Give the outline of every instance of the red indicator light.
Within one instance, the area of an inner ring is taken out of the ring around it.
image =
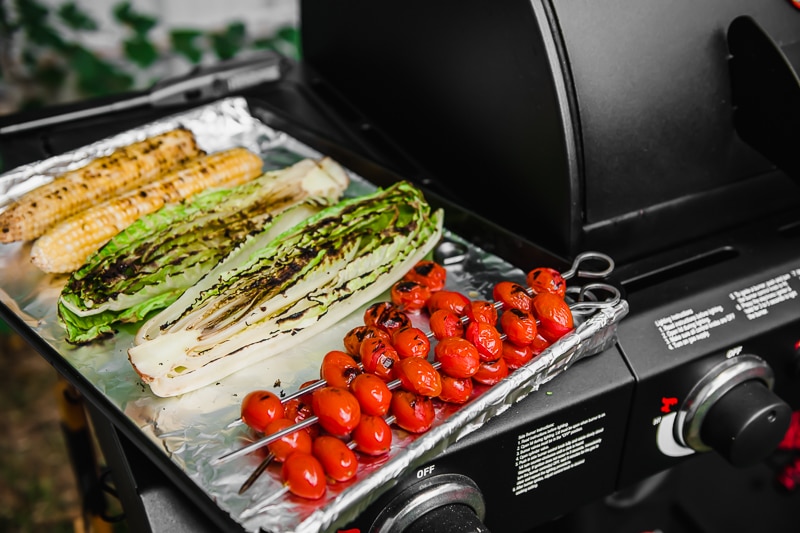
[[[796,352],[800,352],[800,340],[797,340],[794,345],[794,349]],[[797,0],[798,4],[800,4],[800,0]]]
[[[675,397],[662,397],[661,401],[662,405],[660,409],[662,413],[670,413],[673,407],[678,404],[678,399]]]
[[[800,0],[790,0],[790,3],[796,8],[800,9]]]

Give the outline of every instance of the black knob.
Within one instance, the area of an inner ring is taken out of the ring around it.
[[[774,380],[772,369],[762,358],[748,354],[742,354],[719,362],[702,377],[686,397],[676,419],[676,440],[697,451],[715,450],[735,466],[744,466],[754,464],[762,460],[776,449],[789,427],[792,409],[771,390]]]
[[[388,502],[375,519],[370,529],[372,533],[446,533],[455,532],[484,533],[489,531],[482,523],[485,512],[485,503],[481,492],[473,480],[460,474],[441,474],[428,477],[405,488]],[[455,529],[451,526],[459,522],[470,529]]]
[[[791,408],[771,391],[762,381],[749,380],[734,387],[714,403],[709,410],[700,431],[702,441],[719,453],[735,466],[747,466],[759,462],[775,450],[783,438],[789,426],[792,412]]]
[[[403,533],[489,533],[488,529],[480,520],[473,509],[467,505],[461,504],[451,504],[436,508],[424,514],[405,529]]]

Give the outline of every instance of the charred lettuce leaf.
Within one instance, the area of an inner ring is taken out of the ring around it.
[[[361,197],[343,200],[302,222],[279,236],[249,241],[236,256],[224,261],[171,305],[146,322],[137,333],[136,345],[128,351],[130,363],[157,396],[173,396],[197,389],[305,341],[383,293],[431,250],[442,236],[443,212],[433,211],[420,191],[407,182],[400,182],[392,186]]]
[[[305,159],[287,168],[268,172],[256,179],[237,187],[205,191],[191,201],[168,205],[153,214],[145,216],[120,233],[88,259],[86,264],[71,275],[59,298],[58,307],[59,318],[67,331],[67,340],[74,343],[84,343],[114,333],[116,323],[141,321],[151,312],[165,308],[251,235],[272,227],[275,216],[299,204],[304,208],[292,210],[293,215],[282,219],[284,224],[291,225],[339,199],[350,181],[344,170],[330,158],[319,161]]]

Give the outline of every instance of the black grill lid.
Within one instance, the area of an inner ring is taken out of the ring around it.
[[[622,260],[674,245],[778,211],[800,204],[799,188],[769,159],[741,139],[734,128],[726,32],[732,21],[743,15],[756,19],[781,47],[800,38],[800,13],[784,0],[682,2],[622,0],[588,3],[575,0],[436,1],[372,2],[352,0],[334,3],[307,1],[300,3],[304,61],[367,118],[374,131],[382,132],[416,160],[426,173],[464,205],[565,256],[587,248],[603,250]]]

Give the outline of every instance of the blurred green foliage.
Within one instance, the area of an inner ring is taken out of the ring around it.
[[[161,24],[156,17],[135,10],[129,2],[118,3],[112,7],[113,20],[120,26],[121,61],[106,59],[82,45],[80,37],[98,30],[98,24],[77,2],[69,1],[52,7],[35,0],[12,0],[8,2],[0,2],[0,63],[2,70],[0,82],[7,86],[16,85],[24,88],[19,108],[41,107],[56,100],[67,83],[74,99],[102,96],[127,90],[143,88],[159,80],[152,79],[142,87],[136,87],[137,80],[158,62],[175,57],[182,57],[192,64],[197,64],[211,56],[211,61],[231,58],[240,52],[250,49],[272,49],[296,59],[299,54],[298,29],[293,27],[280,28],[273,36],[253,36],[242,21],[233,21],[215,32],[189,28],[168,28],[169,42],[166,49],[159,49],[151,36],[152,30]]]

